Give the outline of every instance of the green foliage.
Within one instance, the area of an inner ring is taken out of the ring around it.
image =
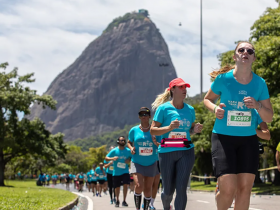
[[[116,18],[111,22],[103,32],[104,33],[111,31],[113,28],[118,26],[119,24],[128,22],[129,21],[132,19],[137,20],[144,20],[145,18],[146,17],[142,14],[136,13],[126,13],[124,16]]]
[[[132,127],[136,125],[126,125],[124,128],[116,131],[110,132],[95,136],[93,136],[83,139],[79,139],[72,141],[68,142],[69,145],[75,145],[81,147],[82,151],[88,151],[89,148],[93,148],[100,147],[103,145],[107,145],[107,149],[111,146],[115,146],[117,145],[116,142],[119,136],[125,136],[126,139],[127,137],[129,132]]]
[[[19,120],[17,113],[22,112],[25,114],[30,114],[30,106],[35,103],[41,104],[43,108],[48,107],[55,110],[56,101],[50,96],[46,95],[41,96],[37,95],[35,90],[31,90],[29,87],[25,87],[26,83],[34,82],[33,73],[22,76],[18,76],[18,69],[16,68],[7,73],[5,71],[9,63],[2,63],[0,66],[4,71],[0,72],[0,167],[1,165],[0,174],[0,185],[3,185],[4,173],[5,165],[14,158],[23,156],[27,154],[32,154],[35,158],[45,160],[45,164],[54,164],[56,159],[63,157],[67,150],[67,146],[63,142],[63,134],[59,133],[53,136],[45,127],[45,125],[41,120],[37,119],[31,121],[25,118],[21,120]]]
[[[274,9],[270,8],[267,8],[263,15],[256,21],[255,22],[251,28],[251,34],[250,41],[259,41],[261,37],[268,36],[280,36],[280,23],[279,25],[280,19],[280,15],[279,17],[280,10],[280,6],[277,6],[279,7]]]
[[[50,210],[57,209],[61,207],[74,200],[78,196],[68,191],[58,189],[54,189],[42,187],[36,187],[36,180],[31,181],[10,181],[6,184],[14,186],[10,187],[0,187],[0,205],[2,210],[10,210],[14,209],[21,210],[31,209]]]

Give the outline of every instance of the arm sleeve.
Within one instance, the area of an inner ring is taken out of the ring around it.
[[[128,139],[130,142],[134,142],[134,129],[132,128],[129,132]]]
[[[110,157],[114,157],[114,151],[112,150],[105,156]]]
[[[157,109],[155,114],[153,120],[162,124],[163,123],[164,115],[164,111],[160,105]]]
[[[218,75],[211,85],[211,89],[215,94],[220,95],[221,95],[222,81],[221,75]]]

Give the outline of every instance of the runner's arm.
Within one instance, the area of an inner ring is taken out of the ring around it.
[[[151,125],[150,131],[151,135],[161,136],[162,135],[173,130],[170,126],[160,127],[161,125],[162,124],[156,121],[153,121]]]
[[[218,99],[219,95],[215,94],[211,89],[211,87],[205,96],[204,99],[204,105],[205,105],[207,109],[214,113],[214,109],[216,106],[215,101]]]
[[[261,122],[260,125],[260,130],[258,129],[256,129],[257,136],[262,139],[269,140],[270,140],[271,136],[270,137],[270,132],[266,123],[267,122]]]
[[[111,165],[114,163],[110,161],[110,162],[104,165],[105,170],[106,169]]]
[[[272,105],[270,101],[270,99],[266,99],[266,100],[259,101],[260,105],[259,103],[258,108],[257,110],[261,118],[264,122],[271,122],[273,117],[273,110]]]

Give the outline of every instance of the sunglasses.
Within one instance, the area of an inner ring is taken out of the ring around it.
[[[249,47],[249,49],[243,48],[239,48],[238,51],[238,53],[244,53],[245,51],[246,50],[249,55],[251,55],[255,53],[255,50],[254,49],[250,49]]]
[[[151,116],[147,113],[139,113],[140,118],[141,117],[146,116]]]
[[[125,142],[125,140],[119,140],[119,142]]]

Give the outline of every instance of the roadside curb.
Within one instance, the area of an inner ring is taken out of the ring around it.
[[[74,206],[78,204],[79,198],[79,196],[77,196],[77,198],[72,201],[64,206],[59,208],[59,210],[71,210]]]

